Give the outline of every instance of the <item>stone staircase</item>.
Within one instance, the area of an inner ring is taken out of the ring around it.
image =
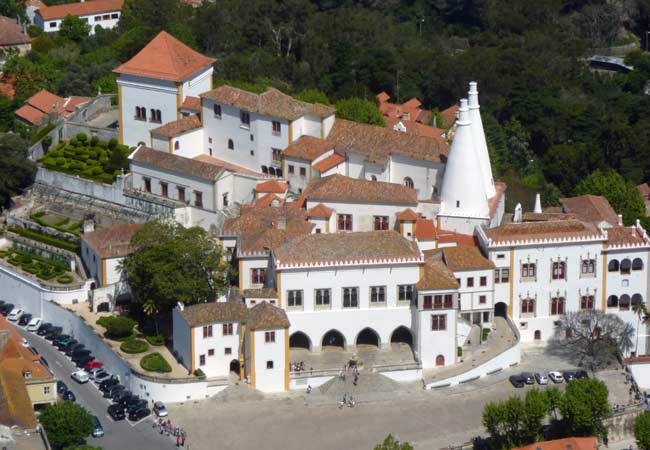
[[[384,392],[392,392],[399,389],[399,385],[394,381],[378,373],[367,370],[361,370],[356,387],[353,383],[354,377],[352,370],[348,370],[345,380],[338,376],[320,386],[318,390],[321,394],[338,399],[342,398],[343,394],[347,393],[355,396],[369,393]]]

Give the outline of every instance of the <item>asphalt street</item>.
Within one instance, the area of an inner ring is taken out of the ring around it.
[[[115,422],[108,416],[107,410],[111,400],[103,398],[102,394],[92,381],[84,384],[79,384],[69,376],[78,368],[64,355],[60,352],[49,342],[34,333],[27,332],[21,326],[16,326],[21,335],[45,358],[57,378],[65,382],[68,387],[76,395],[76,401],[98,417],[106,434],[99,438],[88,437],[87,442],[92,445],[100,446],[106,450],[119,450],[136,449],[140,450],[174,448],[176,443],[174,438],[159,434],[158,429],[152,426],[152,415],[135,424],[126,420]]]

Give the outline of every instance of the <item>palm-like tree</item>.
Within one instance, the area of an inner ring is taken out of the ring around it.
[[[160,334],[159,333],[157,320],[155,316],[159,313],[159,306],[154,300],[150,298],[145,302],[143,303],[142,308],[144,313],[151,317],[153,317],[156,330],[156,335]]]
[[[642,320],[642,324],[647,327],[648,326],[650,325],[650,311],[648,311],[647,308],[643,315]],[[646,351],[647,349],[647,341],[646,343]]]
[[[638,350],[639,332],[639,328],[641,320],[647,313],[646,307],[644,302],[640,302],[632,304],[632,310],[637,317],[636,338],[635,355],[639,356],[638,355]]]

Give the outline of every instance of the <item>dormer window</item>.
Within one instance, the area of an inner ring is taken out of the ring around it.
[[[240,126],[241,126],[245,128],[250,128],[250,116],[249,112],[244,111],[240,111]]]
[[[213,107],[214,117],[217,118],[221,119],[222,115],[221,109],[221,105],[217,104],[214,104]]]

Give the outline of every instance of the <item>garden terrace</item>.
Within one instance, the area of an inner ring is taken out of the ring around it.
[[[41,256],[31,252],[14,248],[7,248],[0,251],[0,260],[10,267],[22,273],[26,273],[42,281],[55,285],[69,285],[73,283],[82,281],[78,275],[69,271],[67,265],[59,261]]]
[[[42,210],[30,215],[31,219],[40,225],[46,227],[50,227],[62,232],[71,233],[76,235],[80,234],[83,223],[83,221],[74,221],[70,218],[51,211]]]
[[[61,142],[38,160],[47,169],[78,176],[101,183],[112,184],[118,175],[129,170],[128,157],[130,151],[129,147],[119,144],[115,138],[107,142],[101,141],[95,136],[89,139],[85,134],[79,134],[67,142]]]

